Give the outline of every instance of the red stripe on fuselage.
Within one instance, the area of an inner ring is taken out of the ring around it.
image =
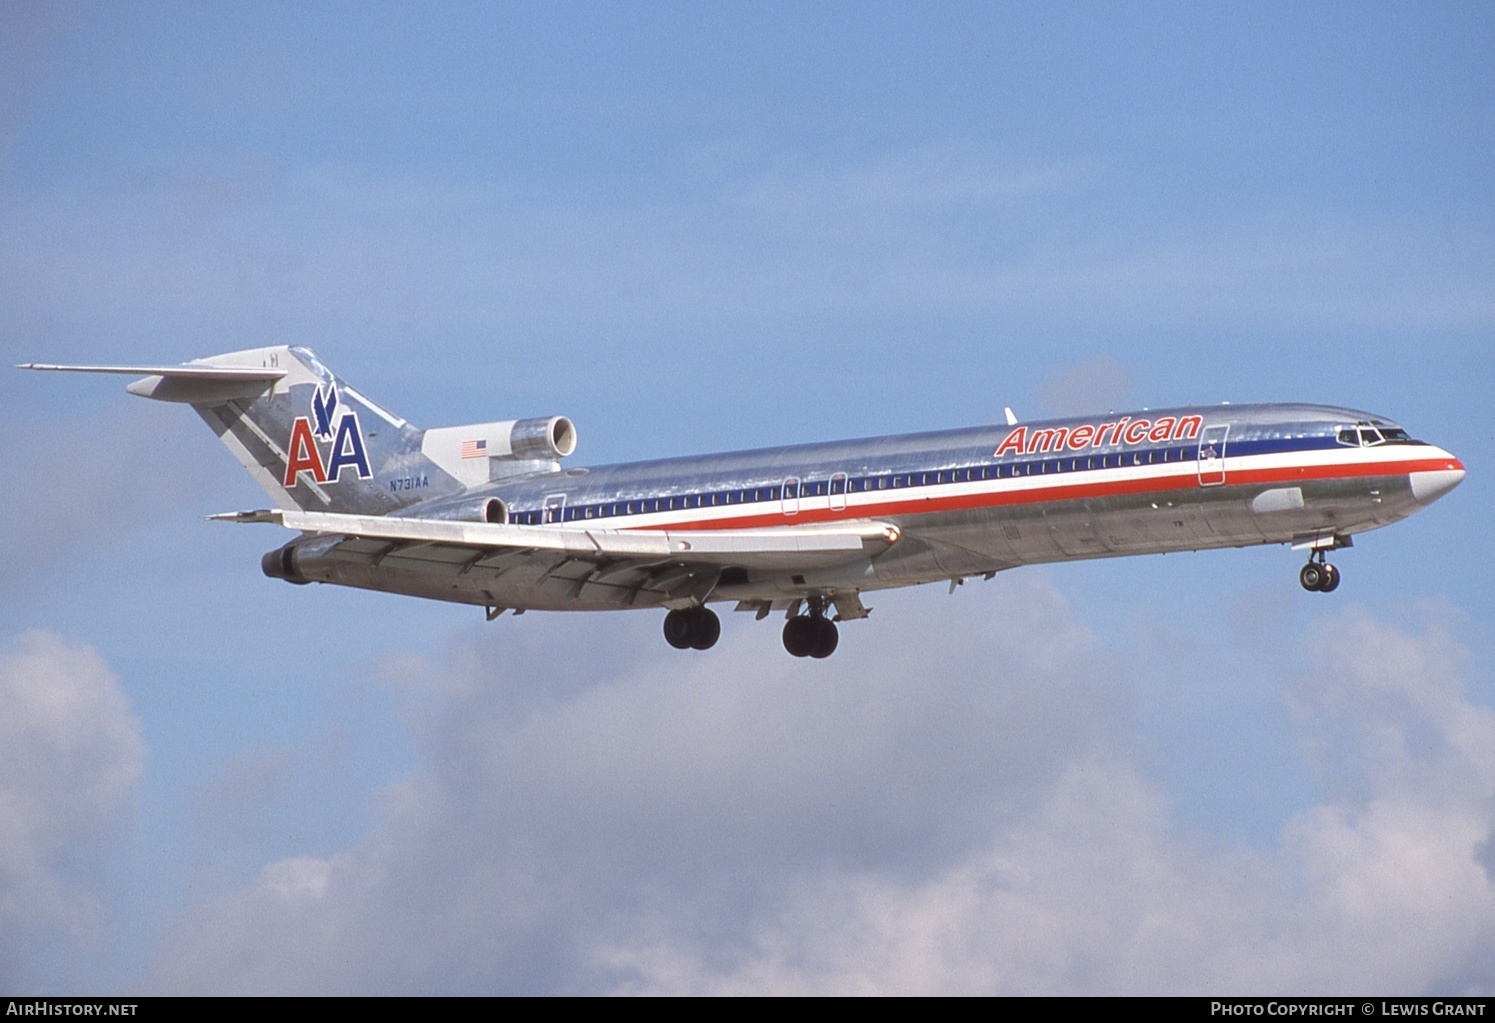
[[[653,531],[738,529],[934,513],[1147,493],[1168,493],[1194,489],[1213,490],[1219,485],[1201,486],[1196,462],[1188,462],[1188,471],[1118,480],[1059,482],[1046,486],[987,490],[977,493],[941,496],[909,496],[852,505],[833,511],[827,508],[804,509],[788,516],[781,511],[759,511],[730,517],[679,521],[621,528]],[[1258,469],[1227,468],[1224,486],[1278,484],[1327,479],[1357,479],[1380,476],[1401,476],[1416,472],[1463,469],[1457,459],[1440,458],[1419,460],[1284,466]],[[1016,477],[979,482],[1001,485]],[[927,490],[952,484],[936,484],[909,490]]]

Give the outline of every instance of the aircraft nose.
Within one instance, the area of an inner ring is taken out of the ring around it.
[[[1410,476],[1410,485],[1415,499],[1422,504],[1428,504],[1449,492],[1465,478],[1466,473],[1463,464],[1456,458],[1449,456],[1442,467],[1427,470],[1412,472]]]

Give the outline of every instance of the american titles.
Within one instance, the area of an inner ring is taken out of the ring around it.
[[[294,487],[301,472],[309,473],[316,483],[337,482],[345,469],[352,468],[359,479],[369,479],[372,475],[356,411],[340,407],[335,383],[329,383],[325,390],[319,385],[313,397],[311,417],[303,416],[295,418],[288,445],[284,487]],[[325,458],[318,444],[319,440],[332,442]]]
[[[1163,443],[1197,437],[1202,426],[1202,415],[1162,416],[1155,420],[1125,416],[1117,421],[1068,427],[1041,427],[1031,429],[1023,424],[1011,430],[994,452],[994,458],[1012,454],[1029,454],[1081,450],[1119,444]]]

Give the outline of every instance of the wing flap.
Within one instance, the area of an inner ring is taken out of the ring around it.
[[[526,551],[596,562],[643,564],[667,563],[758,568],[817,567],[842,563],[884,550],[899,539],[899,530],[890,524],[865,520],[829,524],[742,530],[698,531],[634,531],[516,525],[356,515],[280,509],[213,516],[222,520],[242,522],[276,522],[290,529],[406,544],[429,544],[497,553]]]

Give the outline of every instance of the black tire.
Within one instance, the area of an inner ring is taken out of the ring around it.
[[[1327,564],[1323,566],[1324,576],[1319,588],[1320,592],[1327,593],[1334,591],[1338,587],[1341,578],[1339,570],[1333,564]]]
[[[693,631],[690,646],[698,650],[705,650],[711,648],[718,641],[721,631],[721,622],[717,615],[706,607],[696,608],[692,613],[693,621]]]
[[[834,622],[823,617],[811,619],[816,623],[814,633],[814,646],[809,655],[817,659],[823,659],[830,656],[837,649],[839,637],[838,629]]]
[[[685,610],[671,610],[664,619],[663,630],[666,641],[675,649],[688,649],[692,644],[692,640],[695,633],[694,623],[690,612]]]
[[[1304,589],[1312,592],[1322,590],[1326,578],[1326,574],[1321,566],[1310,561],[1300,571],[1300,583]]]
[[[814,650],[814,635],[812,621],[808,616],[795,616],[787,620],[782,634],[783,644],[788,653],[796,657],[806,657]]]

